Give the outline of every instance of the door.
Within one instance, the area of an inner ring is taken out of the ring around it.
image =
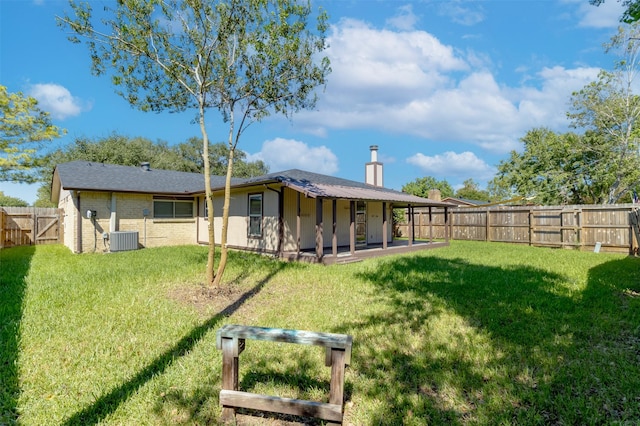
[[[367,246],[367,221],[366,202],[362,201],[357,201],[356,206],[356,246]]]

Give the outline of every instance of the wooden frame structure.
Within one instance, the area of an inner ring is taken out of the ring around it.
[[[222,351],[222,389],[220,393],[220,403],[223,407],[221,419],[225,422],[235,422],[235,408],[244,408],[318,418],[341,425],[343,418],[344,378],[345,367],[350,364],[351,357],[352,337],[348,335],[297,330],[236,325],[226,325],[217,331],[217,348]],[[245,350],[245,339],[323,346],[326,348],[325,365],[331,367],[331,377],[329,403],[301,400],[238,391],[239,373],[239,355]]]

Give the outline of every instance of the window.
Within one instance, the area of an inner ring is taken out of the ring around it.
[[[154,199],[154,218],[193,218],[193,199],[188,198],[186,199]]]
[[[248,208],[249,210],[248,214],[249,218],[248,235],[250,237],[255,237],[262,238],[262,228],[263,206],[263,194],[261,193],[259,194],[249,194],[249,204]]]

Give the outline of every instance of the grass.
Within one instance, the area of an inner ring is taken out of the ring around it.
[[[0,424],[217,424],[219,413],[221,355],[215,346],[215,332],[225,322],[353,334],[354,341],[352,365],[347,369],[345,424],[361,425],[484,424],[635,424],[640,420],[640,259],[623,256],[489,243],[455,241],[447,248],[332,267],[283,263],[255,255],[232,252],[227,277],[240,297],[209,299],[201,286],[206,258],[206,247],[174,247],[101,255],[73,255],[61,246],[18,247],[0,252]],[[325,401],[328,397],[329,368],[324,367],[322,351],[316,347],[249,341],[241,357],[240,388],[254,392]]]

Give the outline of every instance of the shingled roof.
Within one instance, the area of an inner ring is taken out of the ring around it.
[[[393,202],[397,204],[403,204],[421,206],[431,206],[452,207],[452,204],[420,197],[390,189],[370,185],[366,183],[295,169],[269,174],[244,180],[238,186],[246,186],[271,183],[280,183],[302,193],[311,198],[330,198],[352,200],[381,201]]]
[[[202,174],[164,170],[146,169],[142,167],[125,166],[83,161],[74,161],[57,165],[54,176],[56,173],[63,188],[69,190],[145,193],[177,195],[181,194],[190,195],[204,192],[205,187]],[[224,177],[212,176],[212,187],[224,186]],[[234,183],[243,179],[235,179]]]
[[[84,161],[75,161],[67,163],[59,164],[54,173],[54,183],[56,174],[62,188],[68,190],[140,193],[175,195],[192,195],[204,193],[204,180],[202,174],[163,170],[147,169],[142,167],[124,166]],[[311,198],[321,198],[391,202],[403,205],[452,207],[454,204],[432,200],[385,188],[371,186],[365,183],[296,169],[269,174],[247,179],[232,178],[232,187],[242,187],[278,183],[300,192]],[[211,176],[211,185],[213,190],[223,190],[225,183],[225,176]],[[59,188],[52,188],[52,197],[57,199]]]

